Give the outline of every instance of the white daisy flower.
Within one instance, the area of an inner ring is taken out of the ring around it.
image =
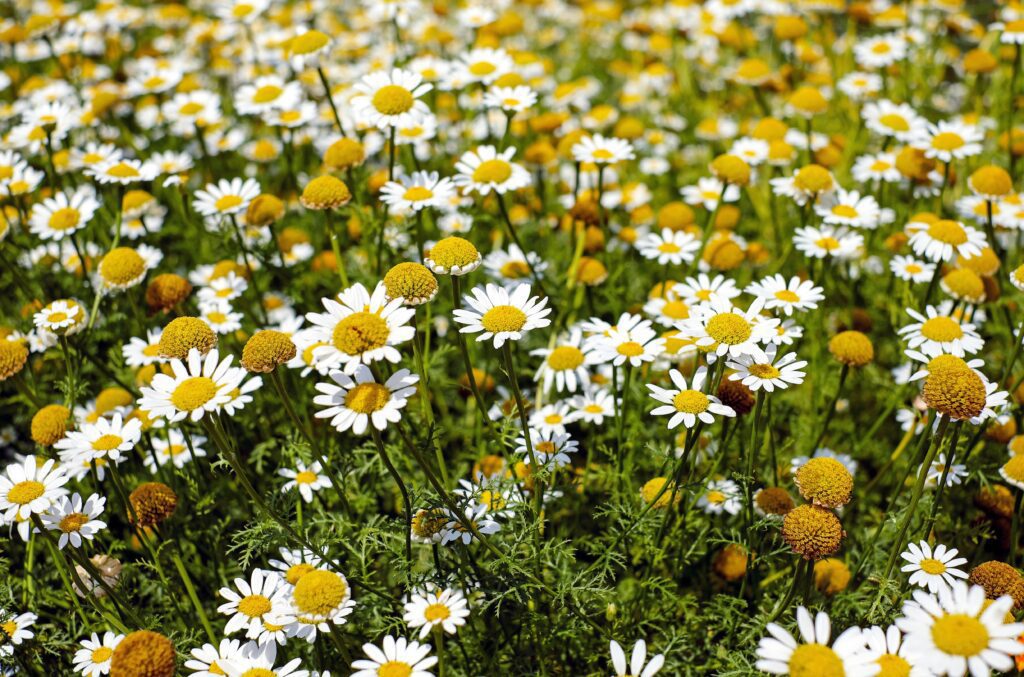
[[[340,433],[351,429],[355,435],[364,435],[371,423],[375,429],[383,431],[389,423],[397,423],[401,418],[400,411],[406,406],[408,398],[415,393],[419,378],[406,369],[397,370],[383,385],[376,382],[370,369],[364,365],[358,365],[352,376],[336,370],[328,374],[334,383],[319,382],[315,387],[320,394],[314,398],[314,403],[325,408],[315,413],[316,418],[331,418],[331,423]]]
[[[785,389],[792,385],[800,385],[804,380],[805,374],[802,370],[808,363],[802,360],[798,361],[795,353],[787,353],[776,361],[777,345],[770,345],[765,349],[766,360],[762,361],[750,354],[727,362],[727,367],[735,371],[729,375],[730,380],[739,381],[753,391],[763,389],[772,393],[776,388]]]
[[[909,244],[915,253],[935,263],[952,261],[959,256],[966,258],[978,256],[987,245],[985,235],[980,231],[957,221],[941,219],[929,223],[917,221],[908,223],[906,229],[910,234]]]
[[[651,233],[637,242],[636,248],[644,258],[654,260],[660,265],[678,265],[692,262],[701,246],[700,240],[690,233],[683,231],[674,231],[665,227],[660,233]]]
[[[300,461],[296,463],[296,468],[280,468],[277,474],[290,480],[282,486],[281,493],[287,493],[295,488],[307,504],[313,501],[313,492],[330,486],[330,480],[326,475],[322,475],[322,465],[318,462],[314,462],[308,467]]]
[[[432,85],[424,82],[422,76],[417,73],[399,68],[395,68],[388,72],[375,72],[367,74],[354,86],[358,94],[351,99],[352,111],[360,121],[382,130],[402,126],[414,125],[430,114],[429,107],[418,98],[432,89]]]
[[[441,178],[438,172],[417,171],[407,178],[387,182],[380,190],[381,200],[399,212],[404,213],[410,210],[416,212],[428,207],[445,208],[456,193],[455,185],[449,177]]]
[[[138,403],[139,408],[152,417],[161,417],[173,422],[184,420],[198,421],[208,412],[217,411],[233,398],[232,391],[240,385],[247,373],[244,369],[231,367],[232,355],[221,360],[218,349],[213,349],[204,357],[194,347],[189,353],[186,363],[176,359],[169,362],[173,375],[159,373],[154,376],[149,387],[141,387],[142,395]]]
[[[217,593],[227,601],[218,607],[218,612],[229,617],[223,633],[230,635],[244,629],[249,639],[256,639],[263,631],[263,622],[265,618],[275,623],[286,618],[289,614],[290,610],[287,598],[287,589],[281,576],[275,572],[254,568],[249,579],[235,578],[232,587],[224,586]]]
[[[547,318],[552,309],[546,307],[547,299],[531,295],[531,285],[519,284],[511,290],[488,283],[485,287],[476,286],[462,299],[469,308],[453,310],[454,321],[464,326],[459,329],[461,333],[478,334],[477,341],[493,340],[494,348],[500,348],[508,341],[519,341],[527,331],[548,326],[550,322]]]
[[[62,192],[33,205],[29,220],[29,225],[31,232],[44,240],[61,240],[86,226],[99,209],[100,204],[95,198],[95,192],[89,188],[81,187],[70,196]]]
[[[62,550],[69,542],[73,548],[81,548],[83,540],[92,540],[97,532],[106,528],[106,523],[96,518],[103,514],[106,499],[94,493],[83,502],[81,495],[75,492],[71,497],[63,496],[53,503],[49,511],[42,515],[42,522],[47,530],[60,532],[58,547]]]
[[[770,636],[761,638],[758,646],[756,669],[772,674],[817,674],[817,667],[824,662],[835,665],[847,677],[871,677],[879,671],[879,666],[864,655],[865,642],[862,630],[857,627],[848,628],[830,644],[831,632],[831,622],[826,612],[819,612],[813,620],[807,609],[800,605],[797,610],[797,623],[802,641],[798,642],[790,633],[775,623],[768,623],[766,629]]]
[[[0,476],[0,508],[5,522],[11,523],[17,520],[27,520],[32,514],[44,514],[68,491],[63,488],[69,479],[61,466],[51,459],[40,464],[37,457],[29,455],[21,462],[10,463],[4,470],[4,474]]]
[[[739,485],[732,480],[717,480],[709,483],[707,489],[700,497],[697,502],[697,506],[702,508],[708,514],[716,515],[726,513],[730,515],[737,515],[742,508],[741,494]]]
[[[415,309],[405,306],[403,297],[388,300],[385,285],[379,282],[371,295],[362,284],[357,283],[338,294],[337,299],[322,298],[325,313],[307,313],[306,317],[312,324],[310,338],[319,345],[312,352],[318,366],[342,367],[347,374],[352,374],[362,366],[382,360],[397,364],[401,356],[395,346],[412,339],[416,328],[407,324],[415,315]]]
[[[80,642],[81,649],[76,650],[73,660],[73,667],[76,672],[80,673],[85,677],[101,677],[109,673],[112,659],[113,653],[125,636],[108,631],[103,634],[102,638],[95,632],[88,638]]]
[[[802,280],[794,275],[787,283],[783,275],[777,274],[752,283],[746,287],[745,292],[765,300],[764,310],[771,311],[779,308],[787,316],[791,316],[794,310],[801,311],[811,310],[818,307],[818,302],[824,300],[823,288],[814,285],[812,280]]]
[[[669,376],[675,386],[675,389],[665,389],[653,384],[646,384],[654,400],[663,404],[650,412],[655,416],[671,415],[667,429],[672,430],[681,423],[688,428],[693,428],[699,421],[710,426],[714,421],[716,416],[734,417],[737,413],[730,407],[723,404],[716,396],[705,394],[702,389],[708,376],[708,369],[702,366],[696,370],[689,384],[683,374],[674,368],[669,371]]]
[[[978,352],[984,347],[984,343],[973,324],[964,321],[960,318],[945,314],[933,306],[928,305],[924,314],[907,307],[906,311],[916,322],[903,327],[897,331],[907,342],[908,348],[919,351],[930,358],[943,354],[950,354],[960,357]]]
[[[590,386],[590,374],[587,367],[594,364],[591,347],[584,343],[582,332],[579,328],[572,328],[567,336],[564,336],[551,347],[534,350],[530,354],[536,356],[542,356],[544,360],[534,376],[534,380],[539,383],[543,391],[549,392],[553,385],[558,393],[565,391],[572,393]]]
[[[405,610],[404,619],[411,629],[419,628],[419,639],[424,639],[435,627],[440,626],[446,634],[455,635],[458,628],[465,624],[469,614],[468,603],[464,595],[459,591],[448,588],[414,592],[404,606]]]
[[[961,676],[969,672],[973,675],[988,675],[992,670],[1003,672],[1011,670],[1014,664],[1013,656],[1024,653],[1024,644],[1017,640],[1024,630],[1024,624],[1004,622],[1014,604],[1012,598],[1004,596],[987,605],[985,591],[979,586],[971,586],[961,581],[953,581],[948,588],[940,588],[935,595],[915,590],[912,601],[904,602],[903,615],[894,622],[905,633],[904,642],[908,656],[914,664],[929,669],[937,675]]]
[[[356,660],[352,663],[353,672],[351,677],[380,677],[383,667],[387,666],[396,673],[408,677],[434,677],[428,670],[437,663],[438,658],[430,655],[431,645],[410,641],[402,637],[396,638],[391,635],[386,635],[380,647],[370,643],[363,644],[363,650],[368,658]]]
[[[499,195],[522,188],[530,184],[531,178],[529,171],[517,163],[511,161],[516,149],[513,145],[500,152],[494,146],[484,145],[462,154],[455,166],[458,173],[454,178],[455,185],[460,187],[463,195],[475,191],[484,197],[493,191]]]
[[[260,194],[260,185],[255,179],[249,179],[235,178],[233,179],[221,179],[215,184],[207,184],[205,189],[196,191],[193,207],[197,212],[207,217],[221,217],[243,213],[248,207],[250,202]]]
[[[748,353],[762,360],[766,357],[760,344],[768,341],[779,324],[779,320],[759,318],[765,303],[764,298],[755,298],[746,311],[742,311],[726,299],[713,295],[709,301],[692,307],[689,318],[680,322],[678,328],[683,336],[694,339],[695,344],[709,351],[709,355],[738,357]]]

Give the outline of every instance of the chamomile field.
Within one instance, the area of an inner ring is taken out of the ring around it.
[[[1024,669],[1024,535],[1020,526],[1024,480],[1024,187],[1024,6],[1020,2],[785,0],[7,0],[0,10],[0,673],[42,677],[388,677],[748,675],[811,677],[980,677]]]

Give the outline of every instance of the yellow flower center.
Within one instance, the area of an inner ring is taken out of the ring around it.
[[[273,85],[265,85],[258,88],[254,93],[252,99],[254,103],[268,103],[277,99],[283,92],[283,88]]]
[[[961,148],[965,143],[964,139],[959,135],[951,132],[943,132],[933,137],[931,143],[933,148],[942,151],[952,151]]]
[[[774,293],[776,299],[790,303],[797,303],[800,299],[799,295],[792,291],[787,289],[783,289]]]
[[[186,116],[192,116],[197,114],[203,110],[203,106],[196,102],[190,102],[185,104],[179,108],[179,113]]]
[[[133,178],[139,176],[139,172],[133,167],[123,162],[119,162],[108,169],[106,173],[110,176],[117,178]]]
[[[92,662],[96,664],[102,663],[111,658],[113,654],[113,649],[105,646],[102,646],[92,651],[91,658]]]
[[[408,111],[414,106],[414,98],[411,92],[404,87],[397,85],[385,85],[378,90],[374,95],[372,99],[372,104],[377,111],[384,115],[398,115]]]
[[[430,604],[424,611],[424,616],[428,622],[433,622],[442,621],[450,617],[451,613],[447,606],[443,604],[438,604]]]
[[[80,531],[81,527],[89,521],[89,517],[82,513],[70,513],[61,519],[59,523],[59,529],[64,533],[71,533]]]
[[[388,661],[380,666],[377,671],[377,677],[409,677],[412,673],[412,667],[407,663],[400,661]]]
[[[898,114],[891,113],[881,116],[879,119],[879,123],[895,131],[909,131],[909,123],[906,118]]]
[[[199,377],[190,377],[177,386],[171,395],[171,402],[179,411],[192,411],[205,405],[217,395],[218,385],[211,379],[204,376]]]
[[[677,300],[673,300],[665,303],[661,309],[661,313],[668,318],[676,320],[683,319],[687,319],[689,316],[689,307],[685,302]]]
[[[345,397],[345,406],[358,413],[370,414],[384,408],[391,398],[390,390],[384,385],[369,382],[359,384],[348,392]]]
[[[761,379],[773,379],[780,376],[780,371],[774,366],[770,364],[751,364],[748,369],[751,374]]]
[[[494,72],[497,68],[495,64],[485,61],[479,61],[470,65],[468,69],[470,73],[476,76],[485,76]]]
[[[618,345],[616,349],[619,354],[629,357],[635,357],[643,354],[644,350],[642,345],[640,343],[633,341],[627,341]]]
[[[910,664],[903,658],[894,654],[885,654],[877,659],[876,663],[882,668],[876,677],[909,677],[911,669]]]
[[[815,244],[819,247],[827,251],[833,251],[841,247],[839,242],[835,237],[827,236],[816,240]]]
[[[412,202],[424,201],[433,197],[433,192],[428,188],[421,186],[414,186],[409,188],[404,192],[403,197],[406,200]]]
[[[520,260],[515,260],[506,262],[500,269],[502,276],[512,279],[517,279],[525,277],[529,274],[529,268],[527,262]]]
[[[584,362],[584,354],[577,348],[573,346],[559,346],[552,351],[548,357],[548,363],[549,367],[557,371],[570,370],[577,368]]]
[[[707,411],[710,401],[704,393],[691,389],[680,391],[673,399],[673,404],[677,411],[682,413],[697,414]]]
[[[963,337],[963,332],[958,322],[946,316],[937,316],[930,319],[923,323],[921,329],[921,334],[928,339],[939,342],[950,342]]]
[[[669,254],[679,253],[681,249],[678,245],[670,241],[659,244],[657,248],[659,252]]]
[[[238,609],[239,612],[251,618],[259,617],[271,610],[272,605],[269,599],[262,595],[253,594],[245,597],[239,602]]]
[[[109,451],[118,447],[124,442],[123,438],[117,435],[107,434],[96,439],[92,444],[92,448],[97,451]]]
[[[601,148],[603,149],[597,149],[593,151],[592,155],[595,160],[609,160],[613,158],[613,154],[609,150]]]
[[[946,565],[940,561],[932,558],[925,558],[920,563],[920,568],[927,573],[933,575],[938,575],[944,573],[946,570]]]
[[[276,673],[272,670],[264,668],[260,668],[251,668],[242,673],[241,672],[241,677],[276,677]]]
[[[390,333],[387,322],[377,314],[363,311],[352,314],[340,321],[333,330],[332,337],[333,346],[346,355],[360,355],[366,352],[384,347],[387,343]]]
[[[474,171],[472,177],[475,182],[482,183],[496,183],[500,184],[509,179],[512,173],[512,167],[507,161],[499,159],[490,159],[482,162]]]
[[[10,502],[20,505],[25,505],[43,496],[45,489],[45,485],[40,482],[32,480],[17,482],[9,491],[7,497]]]
[[[299,563],[289,567],[285,574],[286,581],[292,585],[294,585],[306,574],[315,570],[314,566],[305,562]]]
[[[708,321],[707,332],[716,342],[731,345],[741,344],[748,340],[753,332],[751,326],[744,316],[731,312],[717,314]]]
[[[327,35],[317,30],[310,30],[303,34],[294,38],[291,42],[290,46],[293,53],[298,55],[313,53],[326,45],[328,41]]]
[[[857,210],[849,205],[837,204],[831,210],[832,214],[844,218],[856,218],[858,214]]]
[[[511,305],[499,305],[492,308],[485,313],[482,318],[481,323],[485,330],[492,333],[511,332],[516,332],[521,330],[527,321],[527,315],[520,309]]]
[[[73,228],[79,224],[80,218],[80,214],[77,209],[69,207],[64,207],[53,212],[49,220],[48,224],[51,229],[59,231],[65,231]]]
[[[326,616],[343,602],[348,591],[347,583],[341,577],[334,573],[326,570],[318,569],[308,573],[299,580],[294,589],[294,602],[299,611],[309,615],[322,617]]]
[[[243,199],[239,196],[235,195],[225,195],[216,200],[214,207],[219,211],[223,212],[238,207],[243,203]]]
[[[460,237],[452,236],[438,241],[431,249],[429,254],[432,261],[439,266],[445,269],[467,266],[477,261],[480,257],[479,252],[471,242]]]
[[[966,657],[975,656],[988,647],[989,641],[989,634],[984,624],[976,618],[963,614],[947,614],[935,620],[931,630],[932,638],[937,648],[947,654]]]
[[[300,484],[311,484],[317,481],[317,474],[307,470],[297,473],[296,478],[296,482]]]
[[[705,497],[708,502],[712,504],[717,504],[724,503],[727,497],[723,492],[716,490],[712,490],[707,493]]]
[[[928,226],[928,233],[932,238],[947,244],[958,245],[965,243],[968,239],[966,232],[961,224],[955,221],[949,220],[938,220]]]
[[[789,660],[789,674],[793,677],[846,677],[843,662],[831,648],[820,644],[800,644],[793,652]]]

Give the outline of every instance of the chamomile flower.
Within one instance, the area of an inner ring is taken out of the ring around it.
[[[208,439],[204,436],[192,434],[187,438],[180,430],[170,428],[167,432],[167,438],[157,437],[152,438],[153,454],[146,454],[142,460],[150,471],[156,473],[157,469],[169,463],[176,468],[181,468],[189,462],[207,455],[204,446]]]
[[[207,217],[224,217],[242,213],[246,210],[252,200],[260,194],[260,185],[253,179],[247,179],[235,178],[230,180],[222,179],[215,184],[207,184],[205,189],[196,191],[193,206],[196,211]]]
[[[151,182],[159,173],[159,169],[147,162],[129,159],[123,159],[116,161],[109,161],[103,164],[86,168],[85,174],[101,184],[115,184],[124,186],[136,183]]]
[[[4,474],[0,476],[0,511],[5,522],[11,523],[17,520],[25,520],[34,514],[45,514],[68,491],[63,488],[69,479],[64,469],[53,460],[47,460],[40,464],[35,456],[29,455],[21,462],[10,463],[4,470]]]
[[[227,665],[236,670],[242,662],[241,650],[243,645],[241,640],[228,638],[223,638],[217,646],[207,643],[200,647],[191,649],[191,658],[185,661],[185,667],[193,671],[189,677],[215,677],[228,674]]]
[[[334,625],[344,625],[355,607],[349,582],[344,575],[324,568],[317,568],[302,575],[287,591],[294,622],[289,624],[287,631],[289,637],[299,637],[310,643],[315,642],[318,633],[329,633]]]
[[[120,413],[116,413],[110,418],[100,417],[95,421],[84,426],[78,431],[68,431],[65,436],[53,445],[59,451],[62,459],[78,458],[84,456],[88,460],[103,458],[117,462],[123,455],[131,451],[138,443],[142,434],[142,423],[137,417],[124,421]]]
[[[440,545],[457,544],[468,545],[474,541],[476,536],[466,525],[467,523],[473,525],[478,533],[485,536],[497,533],[501,528],[500,524],[488,516],[488,507],[480,504],[464,507],[461,520],[453,514],[448,513],[448,519],[441,533]]]
[[[61,336],[69,336],[79,332],[86,327],[87,314],[82,304],[72,299],[60,299],[52,302],[33,315],[33,322],[37,328]]]
[[[531,445],[538,463],[546,468],[564,467],[571,462],[571,454],[578,452],[578,442],[572,439],[570,435],[563,430],[541,430],[530,428]],[[516,453],[521,455],[525,464],[529,465],[531,461],[525,438],[521,436],[516,438]]]
[[[458,628],[464,625],[469,615],[468,602],[462,592],[448,588],[427,590],[412,594],[409,600],[404,604],[405,612],[403,618],[411,629],[419,628],[419,639],[424,639],[436,627],[441,627],[446,634],[455,635]]]
[[[39,618],[35,613],[27,612],[13,616],[4,610],[0,608],[0,627],[4,640],[0,645],[0,656],[9,656],[13,654],[16,647],[35,636],[35,632],[31,628]]]
[[[534,378],[545,392],[549,392],[553,385],[558,392],[566,391],[571,393],[590,386],[590,375],[587,367],[594,362],[590,357],[590,346],[584,344],[582,331],[576,327],[552,347],[531,351],[531,355],[544,357],[544,361],[538,369]]]
[[[718,515],[725,513],[731,515],[737,515],[742,508],[742,502],[740,498],[741,492],[738,484],[732,480],[716,480],[709,483],[706,490],[698,499],[697,506],[703,509],[707,514]]]
[[[987,605],[984,588],[971,586],[961,581],[953,581],[933,594],[915,590],[912,601],[904,602],[903,615],[895,623],[904,633],[904,642],[910,662],[931,670],[936,674],[959,677],[969,672],[973,675],[989,674],[992,670],[1004,672],[1013,668],[1013,656],[1024,653],[1024,645],[1017,639],[1024,630],[1024,624],[1005,621],[1013,605],[1013,599],[1006,595]]]
[[[96,632],[92,633],[90,637],[79,642],[81,648],[76,650],[73,660],[74,670],[86,677],[101,677],[109,673],[114,651],[125,636],[108,631],[103,634],[102,639]]]
[[[691,309],[690,317],[680,322],[678,328],[683,335],[693,339],[697,346],[719,357],[730,356],[734,358],[747,354],[763,359],[765,355],[760,345],[769,339],[780,322],[776,319],[764,319],[759,317],[766,301],[757,297],[744,312],[728,300],[714,295],[707,303],[698,304]]]
[[[654,260],[660,265],[678,265],[692,262],[701,246],[700,240],[690,233],[683,231],[674,231],[665,227],[660,234],[651,233],[637,243],[637,249],[644,258]]]
[[[914,145],[923,148],[925,156],[946,163],[980,154],[982,150],[983,133],[979,128],[959,122],[940,121],[935,124],[928,124],[926,129],[920,131],[913,140]]]
[[[892,273],[899,279],[915,283],[924,283],[929,281],[933,277],[935,264],[923,261],[910,256],[901,255],[897,255],[890,260],[889,267]]]
[[[95,199],[94,192],[86,188],[81,188],[71,195],[61,192],[34,205],[30,215],[29,224],[31,232],[44,240],[61,240],[86,226],[92,219],[101,204]]]
[[[735,371],[729,375],[729,380],[738,381],[754,392],[763,389],[772,393],[776,388],[785,389],[792,385],[800,385],[803,381],[806,373],[801,370],[808,364],[802,360],[798,361],[795,353],[786,353],[776,361],[777,345],[769,345],[765,351],[766,361],[751,355],[745,355],[727,363],[728,368]]]
[[[386,635],[379,646],[369,643],[363,645],[363,650],[368,658],[356,660],[352,663],[353,672],[351,677],[387,677],[392,673],[406,677],[434,677],[428,670],[437,663],[438,658],[430,655],[431,645],[410,641],[402,637],[395,638],[391,635]]]
[[[341,433],[351,429],[355,435],[364,435],[370,425],[381,432],[390,423],[397,423],[401,418],[401,410],[406,406],[408,398],[415,392],[419,378],[405,369],[398,370],[382,384],[376,382],[370,368],[359,364],[351,376],[339,371],[330,372],[330,377],[335,383],[316,383],[316,390],[321,394],[314,397],[314,404],[325,408],[316,412],[316,418],[329,418],[332,425]]]
[[[313,462],[308,468],[303,462],[297,462],[295,468],[282,468],[278,470],[278,475],[290,479],[281,488],[282,493],[287,493],[293,489],[297,490],[302,498],[307,504],[312,502],[314,492],[330,486],[330,480],[326,475],[322,475],[322,465],[318,462]]]
[[[548,326],[551,322],[546,317],[552,312],[547,306],[547,298],[531,297],[531,285],[522,283],[511,290],[488,283],[485,287],[475,287],[463,299],[468,308],[453,310],[454,322],[465,326],[460,328],[460,333],[479,334],[477,341],[493,340],[494,348],[500,348],[508,341],[519,341],[526,332]]]
[[[191,348],[185,362],[175,359],[170,362],[172,375],[161,373],[155,375],[149,387],[142,387],[138,407],[151,416],[165,418],[171,422],[185,420],[198,421],[207,413],[217,411],[232,399],[232,391],[240,385],[247,372],[243,369],[231,366],[233,356],[227,356],[221,361],[219,351],[214,348],[203,357],[196,348]]]
[[[79,493],[75,493],[71,497],[61,496],[42,517],[42,522],[47,530],[60,532],[57,546],[62,549],[69,544],[74,548],[80,548],[84,540],[92,540],[97,532],[106,528],[106,522],[96,519],[103,513],[106,499],[94,494],[84,501]]]
[[[417,73],[399,68],[395,68],[388,72],[375,72],[365,75],[355,86],[357,95],[352,98],[351,103],[355,116],[366,124],[381,129],[385,129],[416,124],[430,113],[426,104],[419,98],[432,89],[432,85],[423,81],[422,76]]]
[[[856,191],[839,190],[832,193],[825,199],[814,205],[815,212],[822,218],[823,223],[832,225],[847,226],[855,228],[874,229],[878,226],[882,217],[882,211],[875,198],[869,195],[862,195]]]
[[[631,326],[616,326],[588,339],[593,348],[593,359],[596,364],[609,364],[616,368],[627,363],[633,367],[638,367],[648,362],[652,362],[664,353],[667,340],[659,336],[651,327],[650,322],[635,316],[638,323]]]
[[[907,230],[910,235],[909,244],[915,253],[935,263],[951,261],[959,256],[969,258],[979,255],[986,246],[985,235],[976,229],[954,220],[939,219],[931,222],[914,221],[907,224]]]
[[[496,86],[490,88],[485,94],[483,100],[484,105],[491,108],[499,108],[509,113],[517,113],[529,109],[537,102],[537,93],[528,86],[518,85],[510,87]]]
[[[234,95],[234,103],[236,111],[241,114],[263,115],[275,110],[287,109],[297,104],[302,96],[301,85],[297,82],[286,82],[276,75],[268,75],[256,79],[253,83],[243,85],[237,89]]]
[[[816,259],[822,259],[831,258],[841,260],[853,259],[861,253],[864,245],[864,238],[858,233],[849,230],[843,227],[823,225],[819,227],[805,227],[797,228],[793,240],[795,248],[806,256]]]
[[[702,389],[708,376],[707,368],[699,367],[688,384],[685,376],[676,369],[671,369],[668,374],[675,388],[668,389],[652,384],[647,384],[647,388],[651,391],[650,397],[663,404],[650,412],[655,416],[671,416],[668,422],[668,429],[672,430],[681,423],[688,428],[696,426],[698,421],[708,425],[714,422],[716,416],[734,417],[736,413],[731,407],[725,405],[715,396],[704,393]]]
[[[591,387],[582,394],[574,397],[570,400],[570,406],[573,411],[572,418],[589,424],[602,425],[606,417],[611,418],[615,416],[617,406],[615,396],[605,388]]]
[[[483,264],[489,275],[510,287],[514,286],[531,276],[531,269],[538,277],[542,277],[549,264],[537,252],[525,252],[512,242],[507,249],[495,248],[483,259]]]
[[[285,587],[281,576],[277,573],[255,568],[248,579],[242,578],[234,578],[233,587],[222,587],[217,593],[227,601],[218,607],[218,612],[229,617],[223,633],[230,635],[244,629],[248,639],[256,639],[263,631],[264,618],[274,622],[287,615],[289,611]]]
[[[835,666],[835,670],[849,677],[870,677],[878,672],[879,666],[868,659],[864,651],[864,638],[860,627],[848,628],[830,643],[832,630],[830,620],[826,612],[820,612],[813,618],[804,606],[797,608],[797,621],[801,642],[783,628],[773,622],[767,624],[766,629],[770,636],[762,638],[758,643],[756,669],[772,674],[818,674],[822,665]]]
[[[381,201],[401,212],[405,212],[409,210],[416,212],[428,207],[445,208],[455,194],[455,186],[450,178],[441,178],[438,172],[416,171],[409,178],[386,182],[381,189]]]
[[[680,192],[685,202],[690,205],[698,205],[709,211],[713,211],[718,208],[719,203],[733,203],[740,199],[740,188],[732,184],[725,184],[715,177],[703,177],[694,185],[683,187]]]
[[[530,184],[531,180],[529,172],[519,164],[511,161],[516,149],[513,145],[500,152],[493,146],[483,145],[463,154],[455,166],[458,173],[454,178],[455,185],[459,187],[464,195],[474,191],[484,196],[492,192],[502,195],[508,192],[517,190]]]
[[[805,311],[814,309],[818,307],[818,302],[824,300],[823,288],[817,286],[810,280],[802,280],[795,276],[790,279],[788,284],[782,275],[777,274],[752,283],[746,287],[745,292],[765,300],[764,309],[770,311],[780,309],[786,316],[790,316],[795,311]]]
[[[416,329],[407,323],[415,316],[415,309],[406,307],[402,297],[388,299],[386,286],[379,282],[371,295],[362,284],[357,283],[338,294],[337,299],[321,298],[326,313],[307,313],[306,317],[312,324],[310,338],[319,345],[312,352],[318,365],[329,367],[342,367],[347,374],[354,374],[360,367],[382,360],[397,364],[401,358],[396,346],[412,339]]]
[[[927,121],[918,114],[908,103],[895,103],[887,99],[882,99],[876,102],[867,102],[860,113],[866,127],[871,131],[882,136],[892,138],[902,143],[910,142],[923,132],[927,126]]]
[[[613,164],[634,158],[634,151],[631,143],[623,139],[597,134],[593,136],[585,136],[571,148],[574,160],[581,163],[592,163],[598,165]]]
[[[277,656],[279,646],[274,642],[256,642],[250,641],[241,647],[238,653],[233,656],[232,660],[224,662],[223,667],[228,677],[246,677],[250,675],[271,675],[275,677],[309,677],[308,671],[301,669],[302,659],[297,657],[279,666]]]
[[[923,314],[911,308],[905,310],[916,322],[900,328],[898,332],[907,342],[908,348],[919,351],[928,357],[936,357],[941,354],[949,354],[961,357],[979,352],[984,346],[984,342],[978,334],[974,325],[954,316],[946,314],[929,304]]]

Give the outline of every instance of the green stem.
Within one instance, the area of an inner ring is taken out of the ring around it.
[[[404,502],[406,517],[405,539],[406,543],[407,574],[411,575],[412,557],[411,534],[412,507],[409,493],[399,473],[391,461],[385,449],[380,432],[371,423],[370,428],[379,456],[398,487]]]

